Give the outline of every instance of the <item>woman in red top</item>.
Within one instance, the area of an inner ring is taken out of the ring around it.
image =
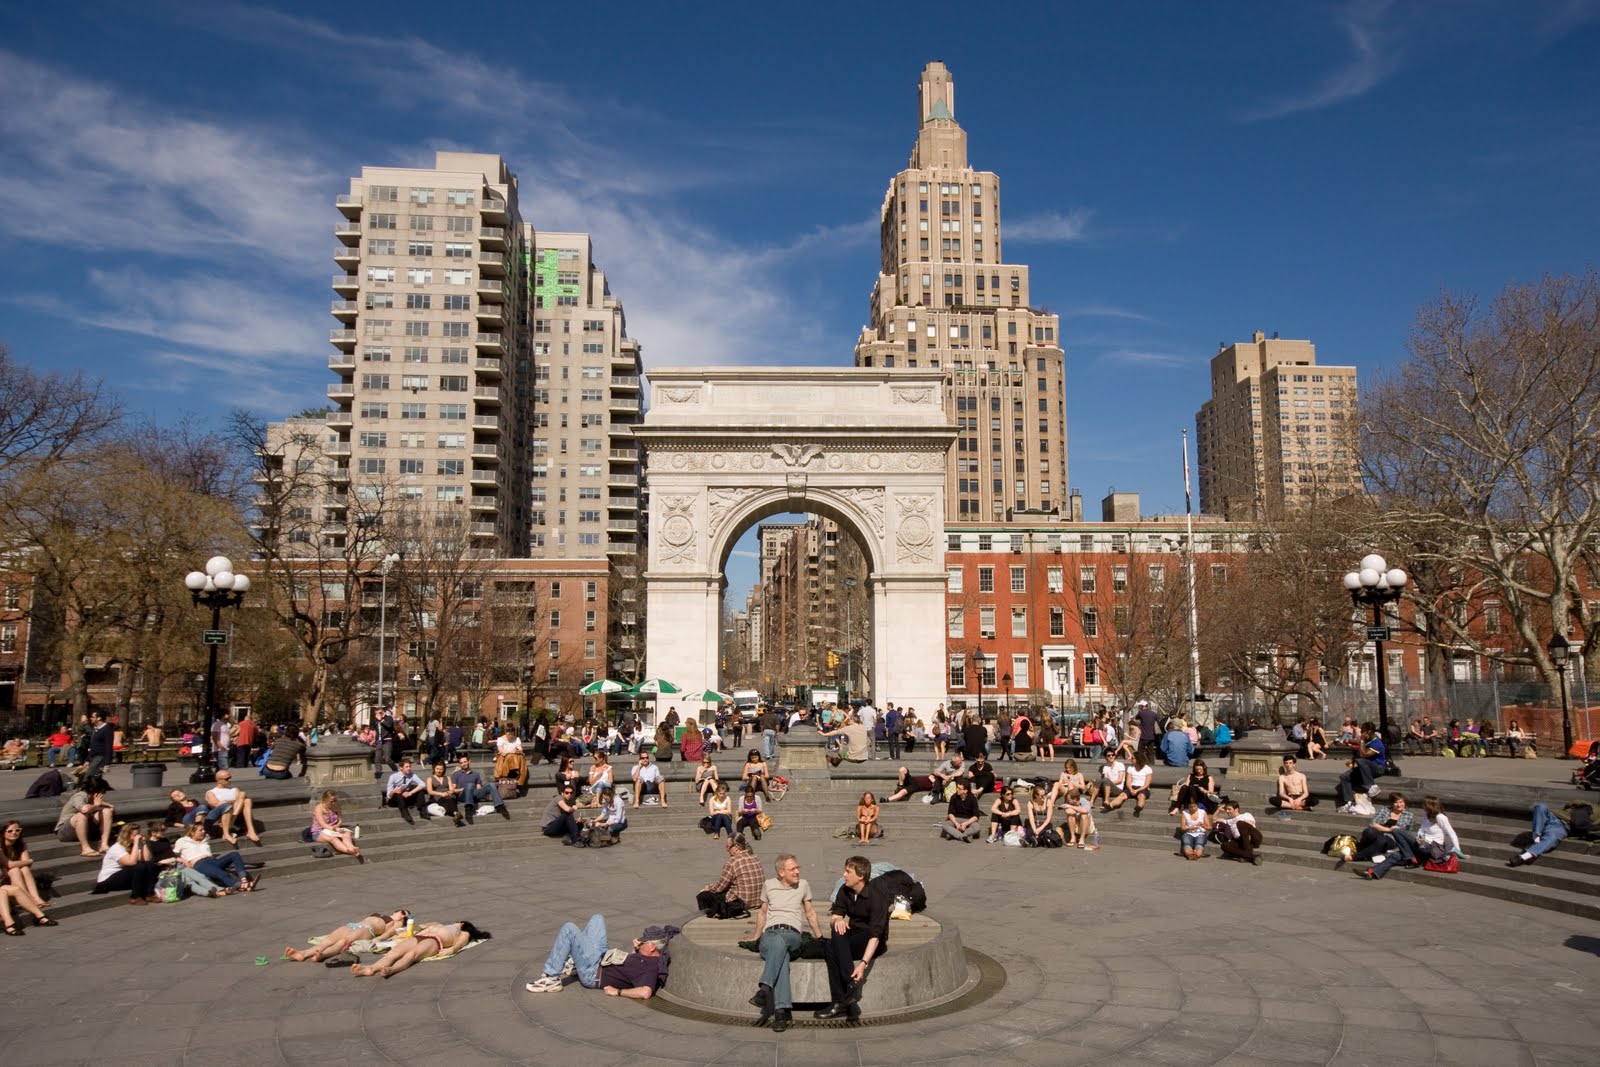
[[[705,743],[699,727],[695,719],[689,717],[684,724],[684,731],[680,744],[680,750],[683,761],[687,763],[698,763],[705,751]]]

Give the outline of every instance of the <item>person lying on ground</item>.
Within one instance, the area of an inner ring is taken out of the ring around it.
[[[359,920],[342,924],[322,936],[318,943],[306,949],[297,949],[292,946],[285,947],[283,955],[285,959],[296,962],[320,962],[346,951],[353,942],[365,940],[378,941],[393,937],[403,930],[412,915],[407,909],[401,908],[386,914],[373,912]]]
[[[570,921],[562,926],[550,951],[538,979],[525,986],[530,993],[552,993],[561,991],[567,977],[575,976],[584,988],[602,988],[607,995],[647,1001],[666,982],[670,960],[667,951],[668,941],[680,931],[673,926],[649,926],[632,944],[632,950],[617,963],[603,964],[601,960],[609,954],[605,918],[595,913],[582,930]]]
[[[351,972],[358,977],[378,976],[386,979],[424,960],[437,957],[447,958],[456,955],[471,943],[489,939],[492,934],[480,930],[469,921],[462,920],[446,924],[429,923],[418,929],[413,937],[400,940],[373,965],[353,964]]]

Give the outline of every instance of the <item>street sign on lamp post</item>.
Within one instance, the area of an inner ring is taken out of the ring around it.
[[[215,694],[218,650],[227,640],[227,631],[221,628],[221,609],[226,606],[238,608],[251,584],[247,575],[235,574],[232,561],[219,554],[208,560],[203,571],[192,571],[185,577],[185,584],[195,605],[209,607],[212,613],[210,628],[202,632],[202,642],[208,649],[208,666],[205,678],[205,704],[203,716],[202,749],[199,764],[191,779],[192,784],[215,781],[216,770],[212,738],[215,716]]]

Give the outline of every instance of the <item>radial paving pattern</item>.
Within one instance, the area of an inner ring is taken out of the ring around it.
[[[920,841],[874,852],[920,874],[941,911],[959,916],[965,941],[1004,965],[1008,982],[992,999],[951,1016],[905,1024],[784,1034],[693,1021],[572,986],[557,995],[525,994],[559,923],[604,910],[614,943],[625,943],[649,923],[682,919],[723,853],[699,841],[627,845],[597,853],[560,849],[346,868],[274,886],[254,897],[98,912],[0,943],[0,989],[7,1005],[0,1027],[8,1064],[116,1062],[120,1064],[378,1062],[429,1064],[893,1064],[970,1061],[976,1056],[1037,1065],[1088,1063],[1593,1064],[1590,1010],[1600,986],[1600,937],[1581,920],[1407,884],[1363,884],[1346,873],[1180,860],[1148,852],[1046,853]],[[473,918],[495,937],[455,961],[425,964],[388,981],[277,961],[283,947],[374,908],[410,904],[422,918]],[[763,858],[793,847],[818,897],[828,894],[848,850],[843,843],[766,841]]]

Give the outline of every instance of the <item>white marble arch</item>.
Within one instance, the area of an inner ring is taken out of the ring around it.
[[[760,519],[783,512],[812,512],[836,519],[858,539],[868,560],[872,659],[869,676],[870,696],[929,711],[946,699],[944,491],[947,453],[956,431],[945,416],[941,372],[866,368],[677,368],[651,371],[651,409],[633,433],[645,448],[649,494],[646,673],[694,689],[721,685],[719,609],[727,560],[738,537]]]

